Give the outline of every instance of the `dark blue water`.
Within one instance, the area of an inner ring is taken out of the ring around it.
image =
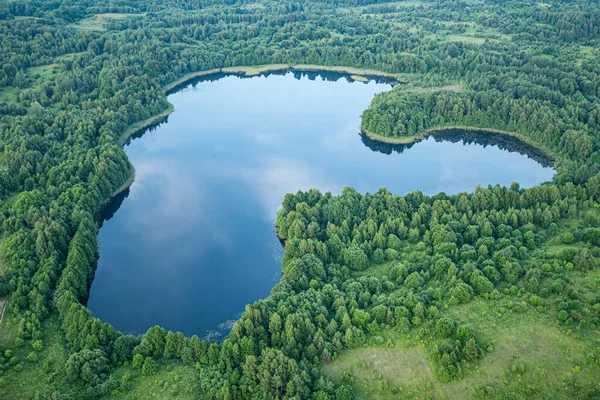
[[[232,76],[212,81],[201,81],[168,97],[175,109],[168,121],[127,145],[125,150],[136,169],[136,178],[130,190],[113,201],[105,211],[105,221],[99,233],[100,257],[88,304],[93,314],[124,332],[140,333],[157,324],[167,329],[201,336],[227,334],[230,321],[236,319],[246,305],[266,296],[280,277],[282,248],[274,232],[275,216],[285,193],[313,188],[338,194],[344,186],[352,186],[362,192],[373,192],[384,186],[399,195],[417,189],[427,193],[473,191],[478,184],[509,184],[517,180],[524,188],[549,180],[555,172],[524,155],[532,151],[512,141],[492,136],[470,135],[458,132],[426,140],[412,146],[392,146],[375,143],[359,134],[360,114],[369,104],[374,94],[391,88],[388,84],[351,82],[345,77],[328,75],[326,79],[290,73],[265,77],[243,78]]]

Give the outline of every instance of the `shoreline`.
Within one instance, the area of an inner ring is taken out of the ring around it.
[[[120,137],[118,142],[120,147],[124,148],[124,146],[131,137],[144,130],[154,125],[158,124],[164,121],[174,110],[174,106],[170,103],[167,109],[145,120],[140,121],[130,125],[123,133]]]
[[[218,68],[190,73],[174,81],[163,86],[165,96],[179,86],[183,85],[196,78],[218,73],[235,74],[249,77],[256,76],[265,73],[289,70],[294,71],[317,72],[334,72],[348,74],[350,78],[358,82],[367,82],[374,77],[388,78],[393,79],[399,84],[404,84],[408,82],[400,80],[400,74],[388,73],[382,71],[343,66],[321,66],[314,64],[269,64],[267,65],[245,66]],[[154,125],[161,123],[174,111],[174,107],[170,102],[167,109],[147,119],[131,124],[122,134],[119,138],[118,143],[122,149],[130,138]],[[112,194],[109,198],[102,202],[101,209],[107,205],[113,198],[131,186],[135,178],[135,168],[131,164],[131,174],[127,181]]]
[[[267,65],[245,66],[218,68],[190,73],[174,81],[163,86],[165,96],[179,86],[184,85],[196,78],[213,74],[221,73],[246,76],[247,77],[257,76],[265,73],[289,70],[290,71],[319,72],[335,72],[349,75],[350,79],[359,82],[369,82],[373,77],[389,78],[393,79],[399,84],[405,84],[409,82],[400,79],[400,74],[389,73],[381,71],[343,66],[321,66],[313,64],[271,64]],[[441,133],[454,130],[462,130],[476,132],[497,134],[513,138],[533,148],[538,151],[551,162],[553,168],[557,168],[555,164],[557,157],[553,152],[536,142],[517,133],[496,129],[465,126],[449,126],[430,128],[417,135],[402,137],[388,137],[377,134],[361,127],[361,131],[372,140],[389,144],[402,144],[406,145],[419,142],[436,133]],[[119,144],[122,148],[131,137],[152,126],[163,122],[174,110],[174,106],[170,102],[167,109],[147,119],[130,125],[123,133],[119,139]],[[120,188],[115,191],[111,197],[102,203],[102,207],[106,206],[113,198],[131,186],[135,178],[135,169],[132,164],[131,176]]]
[[[111,197],[111,200],[118,195],[129,188],[133,182],[135,178],[136,172],[134,166],[130,163],[131,170],[128,178],[126,182],[114,191],[114,192]],[[103,205],[105,205],[109,202],[105,202],[107,203]]]
[[[370,139],[376,141],[389,144],[410,144],[417,143],[436,133],[442,133],[450,131],[459,130],[484,133],[489,133],[501,135],[513,138],[523,143],[532,147],[538,151],[552,163],[554,168],[557,168],[554,164],[557,158],[553,152],[541,145],[515,132],[511,132],[497,129],[489,128],[472,127],[464,125],[466,126],[450,126],[431,128],[424,131],[423,133],[411,136],[401,137],[389,137],[380,135],[361,127],[361,131]]]
[[[136,173],[133,164],[129,163],[131,168],[129,176],[125,182],[111,194],[111,196],[102,202],[100,206],[100,209],[97,214],[97,218],[101,214],[104,208],[117,196],[129,188],[132,184],[134,182]]]
[[[227,67],[194,72],[187,74],[180,78],[163,86],[163,91],[167,94],[179,86],[183,85],[196,78],[213,74],[222,73],[249,77],[256,76],[265,73],[289,70],[290,71],[319,72],[334,72],[348,74],[352,80],[364,83],[370,81],[370,77],[390,78],[401,84],[408,83],[400,79],[400,74],[389,73],[381,71],[342,66],[322,66],[310,64],[269,64],[271,65]],[[141,131],[146,129],[151,126],[163,122],[174,110],[174,106],[169,102],[169,107],[165,110],[158,114],[145,120],[131,124],[123,133],[119,139],[119,144],[122,148],[130,138]]]
[[[367,69],[344,66],[324,66],[313,64],[269,64],[265,65],[245,66],[228,67],[218,68],[190,73],[174,81],[163,86],[164,92],[169,92],[178,86],[184,84],[193,79],[199,77],[219,73],[239,74],[248,77],[257,76],[264,73],[283,71],[289,70],[292,71],[317,72],[334,72],[348,74],[354,80],[362,82],[368,81],[370,77],[390,78],[396,80],[397,83],[402,84],[408,83],[407,81],[400,79],[401,74],[391,73],[371,69]]]

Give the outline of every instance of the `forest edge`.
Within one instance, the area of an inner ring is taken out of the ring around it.
[[[199,77],[220,73],[250,77],[272,72],[284,71],[317,72],[336,72],[346,74],[354,81],[366,83],[373,77],[392,78],[399,84],[406,84],[410,82],[400,79],[400,74],[389,73],[371,69],[364,69],[345,66],[323,66],[311,64],[272,64],[268,65],[243,66],[219,68],[193,72],[182,77],[162,87],[166,96],[178,87],[186,85],[191,81]],[[544,146],[517,133],[495,129],[464,126],[446,126],[427,129],[423,133],[411,136],[399,137],[387,137],[368,130],[361,126],[361,131],[372,140],[389,144],[408,144],[417,143],[436,133],[441,133],[454,130],[463,130],[483,133],[495,133],[513,138],[531,146],[538,150],[553,163],[557,160],[555,154]],[[119,140],[119,144],[124,147],[131,138],[147,129],[165,122],[170,114],[174,111],[174,107],[170,102],[168,108],[155,116],[132,124],[127,128]],[[135,168],[131,163],[130,175],[126,182],[114,192],[110,198],[105,201],[102,207],[106,206],[115,197],[130,187],[135,179]],[[277,231],[277,235],[281,242],[285,240]]]

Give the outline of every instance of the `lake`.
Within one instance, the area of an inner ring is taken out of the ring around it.
[[[388,145],[372,141],[360,133],[360,115],[376,93],[391,89],[390,84],[382,81],[356,82],[338,74],[288,72],[248,78],[219,75],[198,79],[168,98],[175,109],[166,122],[146,132],[126,145],[125,150],[136,170],[135,180],[130,189],[115,198],[102,213],[104,221],[99,233],[99,260],[88,303],[93,314],[125,333],[142,333],[155,324],[185,334],[217,339],[226,336],[233,322],[249,303],[268,296],[271,289],[280,278],[283,249],[275,234],[274,220],[285,193],[313,188],[338,194],[344,186],[352,186],[361,192],[374,192],[383,185],[396,195],[419,189],[427,194],[473,191],[477,185],[520,183],[524,188],[550,180],[555,172],[544,159],[532,149],[512,139],[490,134],[455,132],[436,135],[411,146]]]

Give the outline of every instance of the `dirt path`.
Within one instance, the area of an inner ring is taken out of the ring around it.
[[[0,300],[0,324],[1,324],[3,320],[4,314],[8,301],[8,299],[3,299],[5,300]]]

